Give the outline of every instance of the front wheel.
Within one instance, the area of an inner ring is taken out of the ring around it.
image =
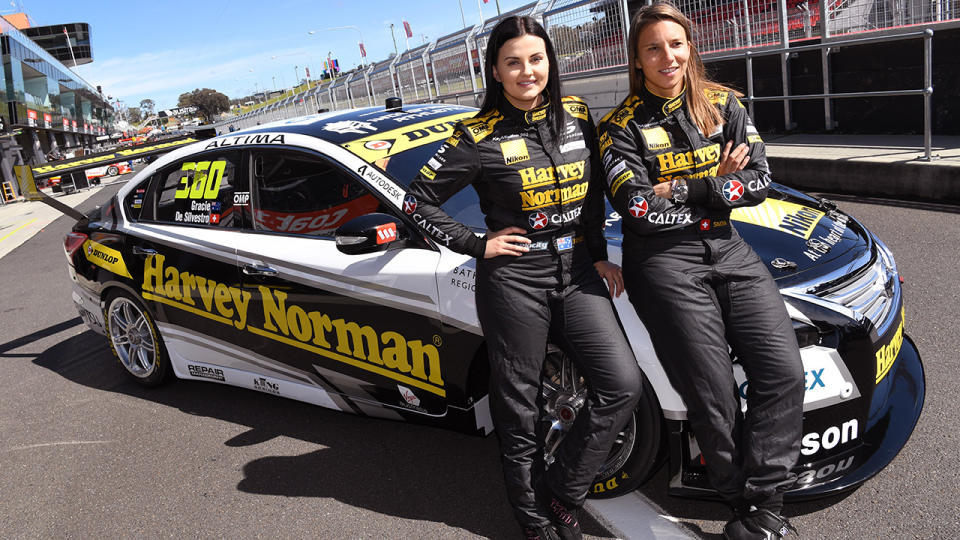
[[[118,167],[114,166],[110,166],[107,170],[107,175],[110,176],[114,176],[118,175],[119,171]]]
[[[661,410],[653,388],[641,372],[642,384],[641,398],[626,425],[618,435],[600,471],[594,480],[588,494],[592,498],[612,498],[631,492],[645,482],[657,470],[663,456],[664,426]],[[544,441],[545,461],[549,466],[553,461],[553,456],[580,409],[586,402],[588,390],[584,379],[578,375],[572,362],[562,353],[548,354],[543,384],[544,412],[543,419],[549,423]]]
[[[170,362],[153,319],[144,305],[137,299],[123,291],[115,291],[108,295],[105,305],[104,313],[108,338],[112,351],[126,371],[138,383],[147,387],[159,386],[164,381],[170,371]]]

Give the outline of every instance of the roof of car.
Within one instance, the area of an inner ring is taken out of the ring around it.
[[[448,104],[416,104],[403,106],[400,110],[386,110],[383,106],[362,108],[318,114],[277,121],[222,135],[220,137],[225,138],[264,132],[282,132],[303,134],[323,139],[338,145],[380,134],[391,133],[393,137],[405,135],[409,138],[416,138],[419,134],[418,130],[430,130],[431,123],[452,116],[466,118],[476,113],[477,108]],[[408,127],[412,129],[406,130],[400,129]]]

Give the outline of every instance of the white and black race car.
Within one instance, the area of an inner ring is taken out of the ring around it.
[[[64,241],[77,310],[91,328],[106,335],[121,365],[143,385],[158,385],[170,375],[238,386],[356,414],[424,423],[486,436],[493,428],[487,404],[488,361],[474,306],[474,260],[429,240],[417,212],[404,212],[405,188],[461,119],[475,115],[476,109],[450,105],[415,105],[401,108],[368,108],[282,121],[198,142],[171,151],[141,171],[108,203],[82,219]],[[806,372],[804,428],[797,482],[787,498],[820,496],[857,486],[889,464],[909,438],[921,412],[925,392],[923,370],[917,349],[905,333],[900,280],[892,254],[873,234],[829,202],[774,184],[764,205],[734,211],[735,226],[769,266],[793,320]],[[668,382],[644,328],[624,295],[614,303],[646,379],[643,398],[591,490],[595,497],[615,496],[636,488],[668,457],[671,494],[700,496],[712,494],[682,400]],[[549,347],[546,356],[543,420],[547,458],[574,418],[588,390],[560,349]],[[483,220],[474,190],[467,189],[444,204],[449,215],[483,233]],[[619,216],[611,213],[606,226],[612,261],[620,261]],[[732,357],[743,395],[748,382]]]

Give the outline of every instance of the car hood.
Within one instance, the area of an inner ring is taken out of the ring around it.
[[[767,199],[758,206],[738,208],[731,212],[731,219],[738,232],[756,252],[776,280],[783,282],[804,281],[811,274],[821,275],[840,268],[846,268],[861,255],[870,249],[871,242],[868,233],[857,221],[840,211],[829,201],[815,199],[791,188],[774,183],[770,186]],[[619,244],[622,240],[621,219],[608,219],[605,233],[609,240]]]

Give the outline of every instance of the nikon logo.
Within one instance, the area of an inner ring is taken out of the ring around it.
[[[501,149],[504,159],[505,165],[510,165],[531,159],[524,139],[520,138],[503,142],[500,143]]]

